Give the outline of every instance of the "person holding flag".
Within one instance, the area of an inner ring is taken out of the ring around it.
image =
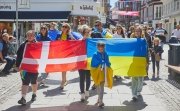
[[[67,23],[63,23],[61,29],[60,33],[58,34],[56,40],[61,40],[65,41],[66,40],[75,40],[75,39],[72,34],[71,32],[71,28],[69,24]],[[60,86],[60,90],[63,90],[65,88],[63,87],[67,85],[66,72],[62,72],[62,81]]]
[[[89,90],[91,83],[91,76],[90,71],[87,67],[86,69],[82,69],[78,70],[80,78],[80,84],[81,98],[81,102],[84,102],[87,97],[88,99],[89,95]],[[87,40],[85,39],[89,38],[90,28],[86,25],[84,25],[81,27],[82,31],[81,33],[83,37],[82,40]],[[86,82],[86,90],[85,87],[85,80]]]
[[[132,78],[132,84],[131,88],[132,90],[132,94],[133,98],[132,96],[133,101],[137,101],[139,95],[140,96],[141,96],[141,92],[143,87],[143,83],[144,77],[142,76],[143,77],[137,76],[138,77],[135,76],[133,77]],[[131,37],[134,38],[144,38],[145,39],[142,29],[139,25],[138,27],[135,28],[135,32],[131,34]],[[146,59],[148,59],[147,56]]]
[[[113,79],[113,72],[111,68],[110,69],[111,64],[109,60],[109,57],[105,50],[105,43],[101,42],[99,42],[98,41],[97,46],[98,51],[93,55],[91,63],[91,75],[95,84],[97,88],[98,98],[97,103],[94,105],[98,105],[100,107],[104,107],[103,98],[104,90],[104,86],[106,86],[110,88],[112,88],[113,82],[112,77]]]
[[[18,71],[20,71],[22,81],[21,94],[22,97],[21,98],[18,102],[18,104],[25,105],[26,103],[26,95],[28,91],[29,85],[31,82],[32,92],[33,92],[32,96],[31,101],[35,101],[36,99],[37,83],[37,81],[38,73],[34,73],[28,72],[24,70],[22,70],[19,68],[21,64],[23,58],[23,54],[25,49],[26,44],[34,43],[35,41],[35,32],[33,30],[29,30],[26,34],[27,39],[24,43],[23,42],[20,46],[17,52],[16,65]]]

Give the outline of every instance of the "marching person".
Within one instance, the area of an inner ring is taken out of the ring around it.
[[[64,40],[62,41],[69,40],[75,40],[75,39],[72,34],[71,32],[71,28],[69,24],[67,23],[63,23],[63,25],[62,25],[60,34],[58,35],[57,36],[56,40]],[[60,86],[60,90],[63,90],[64,88],[65,85],[66,87],[67,83],[66,72],[62,72],[62,81]]]
[[[140,96],[141,96],[141,92],[143,87],[143,83],[144,77],[132,77],[132,88],[131,86],[132,92],[132,94],[133,98],[132,96],[133,101],[137,101],[139,95]],[[135,31],[131,36],[131,37],[136,38],[144,38],[144,35],[142,33],[142,29],[139,25],[138,27],[136,27]]]
[[[123,28],[121,25],[117,25],[116,27],[116,31],[114,35],[113,33],[113,38],[125,38],[125,36]]]
[[[80,78],[80,84],[81,98],[81,102],[84,102],[86,98],[90,97],[89,96],[89,90],[91,82],[91,79],[90,70],[86,69],[81,69],[79,70],[78,70]],[[90,34],[89,36],[90,30],[90,29],[87,25],[83,25],[81,29],[82,29],[82,33],[81,31],[83,37],[82,40],[87,40],[85,39],[89,38]],[[86,82],[86,89],[85,86],[85,80]]]
[[[105,28],[104,30],[103,25],[101,21],[100,20],[96,20],[95,25],[91,34],[91,37],[94,38],[112,38],[113,37],[111,33],[109,33]]]
[[[110,88],[112,88],[113,80],[112,81],[113,75],[111,68],[110,69],[111,64],[109,60],[109,57],[105,50],[105,43],[101,42],[99,42],[98,41],[97,46],[98,51],[93,55],[91,63],[91,74],[94,82],[97,88],[98,99],[96,104],[94,105],[98,105],[100,107],[104,107],[103,98],[104,91],[104,87],[105,85]]]
[[[159,75],[160,61],[160,56],[163,52],[163,50],[161,46],[158,45],[160,45],[160,41],[159,38],[155,38],[153,44],[154,42],[153,47],[151,50],[152,65],[153,70],[153,74],[152,79],[155,79],[155,65],[157,68],[157,77],[159,80]]]
[[[29,85],[31,82],[32,92],[33,92],[32,96],[31,101],[35,101],[36,99],[37,83],[37,81],[38,73],[34,73],[23,71],[20,69],[20,65],[23,57],[23,53],[25,49],[26,44],[34,43],[35,41],[35,32],[33,30],[29,30],[26,34],[26,39],[27,39],[24,43],[23,42],[20,46],[17,52],[16,66],[18,71],[20,71],[22,81],[21,94],[22,97],[21,98],[18,102],[18,104],[25,105],[26,103],[26,95],[28,91]]]
[[[51,39],[48,34],[48,29],[46,25],[42,25],[40,29],[40,35],[39,33],[36,37],[36,41],[51,41]],[[45,79],[47,78],[48,74],[46,73],[41,73],[41,77],[39,78],[41,78],[40,85],[45,86]]]

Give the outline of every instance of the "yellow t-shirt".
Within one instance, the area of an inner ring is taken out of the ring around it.
[[[62,34],[61,36],[61,40],[67,40],[67,34]]]

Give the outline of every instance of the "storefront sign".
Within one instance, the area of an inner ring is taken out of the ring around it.
[[[95,2],[77,2],[79,3],[76,2],[72,4],[72,10],[71,15],[75,15],[86,16],[98,16],[98,12],[99,14],[98,8],[99,4]]]
[[[11,10],[13,8],[9,5],[5,5],[1,4],[0,6],[0,10],[4,10],[8,9]]]
[[[84,10],[89,10],[93,11],[93,6],[89,5],[84,5],[79,7],[81,8],[79,9]]]

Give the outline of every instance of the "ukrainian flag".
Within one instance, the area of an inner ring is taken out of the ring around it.
[[[113,70],[114,75],[127,76],[135,77],[140,76],[146,76],[147,72],[146,68],[147,66],[147,44],[145,39],[141,38],[125,38],[119,39],[121,38],[115,38],[113,39],[87,39],[87,47],[88,65],[89,69],[90,67],[90,62],[93,55],[97,50],[97,46],[96,45],[98,41],[101,41],[105,43],[106,45],[105,49],[109,56],[110,61],[111,63],[111,67]]]

